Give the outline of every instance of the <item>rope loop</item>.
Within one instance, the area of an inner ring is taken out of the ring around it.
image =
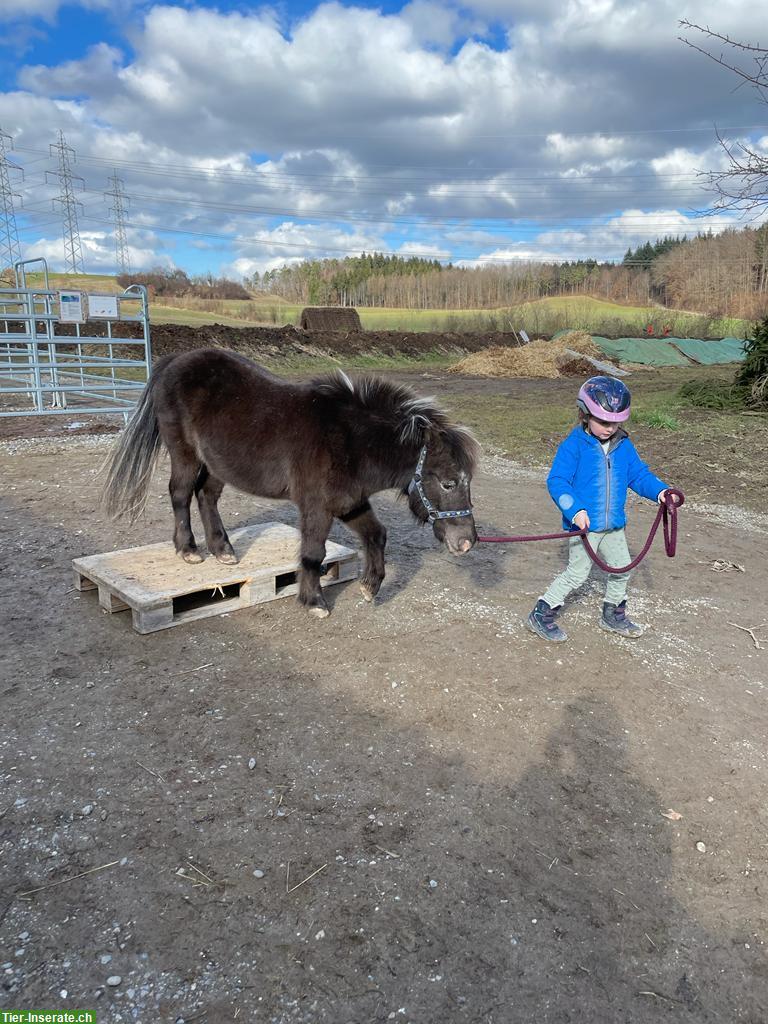
[[[645,544],[639,553],[628,565],[621,567],[613,567],[603,561],[589,543],[587,537],[589,530],[585,529],[538,535],[477,536],[478,542],[491,543],[514,543],[580,537],[589,556],[598,567],[611,574],[622,574],[630,571],[637,566],[648,553],[659,526],[663,522],[663,534],[665,551],[668,557],[675,557],[677,542],[677,512],[686,499],[684,493],[678,489],[668,488],[659,507]]]

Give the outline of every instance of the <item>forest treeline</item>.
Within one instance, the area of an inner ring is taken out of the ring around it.
[[[191,278],[182,270],[178,268],[170,269],[159,267],[147,272],[142,272],[140,276],[142,282],[148,289],[151,298],[177,298],[193,296],[204,299],[234,299],[249,300],[251,296],[242,283],[223,277],[218,278],[209,273]],[[117,277],[118,283],[126,289],[136,278],[128,273]]]
[[[375,253],[341,259],[310,260],[286,266],[246,280],[246,286],[299,304],[426,309],[491,309],[512,306],[550,296],[583,294],[631,305],[661,304],[674,308],[691,310],[713,317],[727,316],[754,319],[768,314],[768,224],[761,227],[702,234],[693,238],[667,237],[628,250],[621,264],[603,263],[590,259],[552,263],[517,261],[504,265],[461,267],[432,260]]]

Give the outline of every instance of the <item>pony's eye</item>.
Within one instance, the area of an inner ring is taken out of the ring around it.
[[[452,480],[446,481],[441,481],[441,486],[444,490],[448,491],[454,489],[456,485],[456,482]]]

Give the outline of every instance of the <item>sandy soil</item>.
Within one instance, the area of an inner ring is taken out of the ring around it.
[[[767,625],[760,648],[737,626],[765,624],[768,517],[737,505],[690,499],[682,514],[679,555],[670,562],[658,546],[632,579],[632,614],[650,630],[634,644],[599,631],[600,581],[591,582],[563,617],[571,642],[548,646],[525,631],[522,619],[562,562],[561,545],[480,546],[462,560],[453,559],[387,494],[374,500],[390,532],[388,576],[376,605],[365,605],[355,583],[328,590],[334,614],[323,623],[306,617],[292,599],[139,637],[126,614],[102,614],[94,597],[72,589],[71,558],[170,537],[165,472],[156,474],[147,517],[134,527],[107,522],[98,507],[98,471],[109,437],[3,441],[0,564],[3,729],[0,744],[0,970],[3,1007],[95,1007],[103,1022],[346,1022],[604,1024],[682,1021],[763,1024],[768,1017],[766,842]],[[500,458],[486,458],[473,488],[478,521],[487,532],[557,527],[541,473]],[[224,492],[225,522],[296,521],[292,507]],[[652,522],[653,509],[639,501],[631,506],[631,537],[637,547]],[[745,572],[713,572],[717,557],[744,566]],[[341,526],[332,538],[352,543]]]

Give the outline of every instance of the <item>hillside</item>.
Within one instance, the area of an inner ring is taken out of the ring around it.
[[[545,297],[513,306],[448,310],[375,307],[357,307],[364,330],[461,334],[483,334],[524,330],[530,335],[551,335],[562,329],[577,329],[612,337],[641,335],[652,324],[655,334],[662,334],[665,328],[679,337],[745,337],[751,329],[751,321],[734,318],[716,318],[658,305],[637,305],[625,304],[590,295],[563,295]],[[231,327],[247,327],[297,325],[303,306],[271,293],[255,292],[250,299],[208,299],[195,296],[165,297],[150,301],[150,319],[153,324],[187,325],[194,327],[218,324]],[[50,273],[50,287],[119,294],[123,291],[114,276]],[[28,283],[42,288],[42,274],[28,274]],[[141,284],[141,274],[136,274],[136,281]]]

